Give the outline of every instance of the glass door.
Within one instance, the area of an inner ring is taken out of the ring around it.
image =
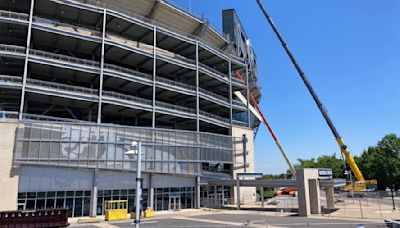
[[[169,199],[169,210],[181,210],[181,203],[180,196],[170,196]]]

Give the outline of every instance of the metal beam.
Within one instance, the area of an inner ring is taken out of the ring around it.
[[[19,119],[21,120],[23,115],[25,99],[25,91],[26,83],[28,72],[28,62],[31,39],[32,25],[32,24],[34,5],[34,0],[31,0],[28,29],[27,36],[26,48],[25,57],[24,70],[22,82],[22,86],[21,97],[19,113]]]
[[[157,47],[157,30],[155,26],[153,28],[153,79],[152,98],[152,128],[155,128],[156,126],[156,117],[155,113],[156,99],[156,83],[157,65],[157,57],[156,53]]]
[[[208,28],[209,22],[207,21],[203,21],[192,33],[192,35],[202,38],[205,33],[207,26]]]
[[[146,16],[146,18],[151,19],[149,20],[153,20],[157,14],[158,9],[161,3],[160,4],[160,0],[156,0],[150,11]]]
[[[104,9],[103,14],[103,19],[102,38],[101,58],[100,69],[100,76],[99,91],[98,110],[97,119],[97,123],[99,124],[101,123],[102,99],[103,83],[104,69],[105,51],[104,49],[105,45],[105,38],[106,28],[107,14],[106,9]]]

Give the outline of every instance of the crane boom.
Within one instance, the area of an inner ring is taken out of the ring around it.
[[[262,121],[266,126],[272,137],[277,146],[286,162],[288,166],[289,170],[294,178],[296,178],[296,172],[292,164],[288,158],[286,153],[283,148],[278,139],[274,133],[271,127],[263,114],[263,113],[258,105],[257,101],[255,99],[251,93],[249,93],[249,95],[250,99],[257,111]],[[237,78],[241,79],[240,80],[244,81],[244,79],[239,72],[236,71],[235,73]]]
[[[335,138],[351,169],[358,181],[363,181],[365,180],[362,174],[349,151],[346,145],[335,127],[323,105],[310,83],[302,69],[298,63],[295,58],[272,19],[264,7],[260,0],[256,0],[260,8],[282,45],[295,67],[308,90],[312,96],[317,105],[317,106],[324,118],[333,134]]]

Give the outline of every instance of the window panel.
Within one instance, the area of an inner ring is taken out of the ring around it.
[[[60,154],[60,143],[56,142],[51,142],[50,147],[50,158],[59,158]]]

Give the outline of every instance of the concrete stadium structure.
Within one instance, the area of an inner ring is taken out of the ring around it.
[[[140,141],[144,144],[143,173],[143,205],[158,210],[196,208],[214,203],[233,203],[234,189],[224,186],[208,186],[208,180],[234,179],[237,172],[254,172],[254,132],[258,125],[249,109],[249,104],[242,104],[233,93],[239,91],[248,98],[250,92],[259,100],[260,92],[255,55],[233,9],[223,12],[224,33],[220,32],[204,18],[193,15],[164,0],[98,0],[1,0],[0,5],[0,135],[0,210],[69,207],[69,216],[93,216],[102,214],[104,200],[127,198],[130,210],[134,204],[135,160],[125,155],[133,141]],[[255,188],[241,193],[244,201],[255,201]],[[237,70],[247,79],[242,81],[233,76]]]

